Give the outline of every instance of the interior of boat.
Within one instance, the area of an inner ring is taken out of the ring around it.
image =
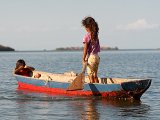
[[[34,71],[33,74],[32,78],[33,77],[34,78],[34,76],[38,73],[42,75],[38,78],[35,78],[36,79],[50,81],[65,82],[72,82],[78,75],[78,74],[72,71],[71,72],[59,73],[60,74],[50,73],[38,71]],[[141,79],[121,78],[97,78],[99,79],[99,83],[95,83],[98,84],[119,84],[123,82],[133,81],[137,80],[141,80]],[[88,77],[89,76],[85,76],[85,83],[90,83],[90,81]]]

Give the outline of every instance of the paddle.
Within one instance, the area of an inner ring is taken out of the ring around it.
[[[83,66],[82,71],[73,81],[69,86],[67,90],[69,91],[76,90],[82,90],[84,85],[85,71],[87,66],[87,62],[85,62]]]

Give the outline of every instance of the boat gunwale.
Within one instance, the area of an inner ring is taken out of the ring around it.
[[[119,83],[109,83],[110,84],[109,85],[113,84],[117,85],[115,84],[120,84],[132,82],[135,82],[147,80],[152,81],[152,79],[150,78],[106,78],[102,77],[98,79],[115,79],[122,80],[120,79],[124,80],[123,79],[127,80]],[[70,83],[73,81],[57,81],[53,79],[49,80],[51,79],[46,80],[44,79],[31,77],[19,75],[13,73],[13,76],[17,76],[23,78],[25,78],[33,80],[39,80],[49,82],[65,83]],[[84,84],[90,84],[101,85],[108,84],[108,83],[90,83],[84,82]],[[54,74],[54,73],[48,73],[49,74],[55,75]],[[48,72],[41,72],[43,73],[47,73]],[[56,75],[58,75],[57,73]],[[61,73],[60,75],[62,75]]]

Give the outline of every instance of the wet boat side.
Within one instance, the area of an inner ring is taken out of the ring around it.
[[[51,81],[43,80],[27,77],[16,75],[15,74],[16,80],[17,78],[19,88],[27,89],[37,91],[43,92],[47,92],[63,94],[73,95],[92,96],[100,96],[108,98],[110,97],[119,98],[133,98],[139,100],[142,95],[149,87],[151,83],[151,81],[150,79],[138,81],[133,82],[133,81],[128,82],[124,82],[120,84],[92,84],[86,83],[84,84],[84,88],[83,90],[67,91],[67,89],[70,83],[68,82],[63,82]]]

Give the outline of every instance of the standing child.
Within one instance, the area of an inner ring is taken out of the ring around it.
[[[89,17],[87,17],[82,20],[82,24],[84,27],[87,33],[86,34],[83,39],[84,48],[83,51],[82,63],[83,65],[86,61],[88,62],[87,69],[88,74],[90,81],[90,83],[99,83],[98,77],[97,76],[98,68],[100,60],[100,58],[98,54],[100,51],[100,47],[98,35],[99,29],[97,22],[93,19],[95,18]]]

